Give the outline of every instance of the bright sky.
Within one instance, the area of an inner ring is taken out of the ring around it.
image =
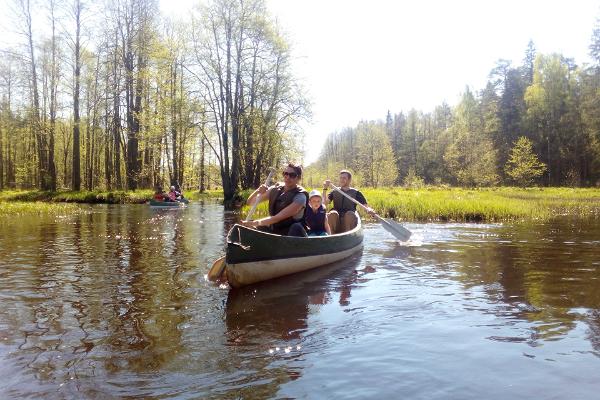
[[[295,48],[297,73],[303,78],[312,98],[314,115],[312,123],[306,125],[306,165],[318,157],[323,139],[328,133],[356,124],[362,119],[384,119],[388,109],[393,113],[412,108],[428,111],[444,101],[454,106],[467,85],[476,91],[484,87],[489,72],[500,58],[512,60],[516,65],[521,63],[528,42],[531,38],[540,53],[558,52],[581,63],[589,61],[587,55],[594,24],[600,10],[600,0],[559,1],[535,0],[471,1],[467,0],[371,1],[328,0],[271,0],[268,4],[284,30],[288,32]]]
[[[327,134],[355,124],[364,119],[384,119],[388,109],[394,113],[414,108],[428,112],[444,101],[454,106],[467,85],[476,90],[483,89],[489,72],[500,58],[512,60],[514,64],[520,64],[529,39],[533,40],[539,53],[557,52],[575,59],[578,65],[589,61],[587,53],[596,17],[600,16],[600,0],[504,0],[500,1],[454,0],[414,0],[410,1],[372,0],[266,0],[270,10],[290,39],[294,55],[293,69],[302,80],[313,103],[313,120],[302,125],[306,136],[304,165],[318,158],[323,141]],[[186,18],[195,0],[160,0],[161,10],[167,14]],[[9,0],[0,0],[1,11],[6,11]]]
[[[305,136],[305,165],[317,160],[325,135],[349,126],[354,126],[362,119],[384,119],[388,109],[394,113],[414,108],[428,112],[444,101],[454,106],[467,85],[476,90],[483,89],[489,72],[500,58],[511,60],[516,65],[521,64],[528,41],[533,40],[538,52],[547,53],[557,52],[574,59],[580,64],[589,61],[588,50],[596,17],[600,16],[600,0],[505,0],[501,1],[447,0],[394,1],[386,0],[267,0],[270,10],[291,41],[295,57],[294,69],[308,91],[313,103],[313,120],[303,125]],[[167,4],[176,4],[170,0],[161,0],[165,12],[172,12]],[[185,7],[189,0],[179,0],[177,13]]]

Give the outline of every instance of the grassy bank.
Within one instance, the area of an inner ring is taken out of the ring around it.
[[[40,215],[44,214],[61,215],[73,215],[71,214],[82,212],[81,208],[74,204],[38,202],[0,202],[0,218],[6,217],[7,218],[12,218],[24,215]]]
[[[139,204],[144,203],[153,197],[154,192],[150,190],[124,191],[62,191],[50,192],[35,190],[16,190],[12,191],[0,191],[0,202],[4,201],[36,202],[54,202],[100,204]],[[185,192],[185,196],[190,200],[219,199],[223,199],[223,192],[220,190],[210,190],[202,193],[195,191]]]
[[[123,191],[66,191],[48,192],[36,190],[9,190],[0,192],[0,217],[7,216],[14,216],[30,214],[70,214],[81,211],[76,205],[66,203],[107,204],[143,204],[153,196],[153,190]],[[223,198],[223,191],[214,191],[198,192],[186,192],[186,197],[191,200],[214,200]]]
[[[500,188],[472,189],[432,187],[417,189],[397,188],[367,189],[362,190],[371,206],[381,215],[403,221],[454,221],[491,222],[525,220],[548,220],[555,216],[566,215],[585,218],[600,217],[600,189],[544,188]],[[0,191],[0,215],[17,214],[31,212],[62,212],[59,203],[143,203],[153,195],[152,190],[126,191],[80,191],[43,192],[42,191]],[[223,198],[223,192],[213,190],[202,193],[198,192],[185,192],[189,200],[214,200]],[[265,202],[256,210],[255,217],[267,215],[267,208]],[[239,211],[243,216],[247,214],[249,207],[245,206]],[[243,191],[242,197],[248,196],[252,191]]]
[[[184,192],[185,197],[191,200],[205,200],[209,199],[214,200],[223,200],[223,190],[208,190],[203,192],[195,191]]]
[[[454,188],[450,189],[435,188],[413,189],[391,188],[393,189],[366,189],[364,193],[372,207],[386,216],[402,220],[413,221],[487,221],[491,222],[521,220],[546,220],[555,216],[564,215],[580,217],[600,217],[600,189],[545,188],[499,188],[471,190]]]
[[[153,191],[149,190],[127,191],[62,191],[50,192],[35,190],[26,190],[22,191],[4,191],[0,192],[0,202],[12,202],[16,201],[25,202],[83,203],[94,204],[100,203],[109,204],[135,204],[144,203],[152,197]]]
[[[397,188],[367,189],[362,190],[369,203],[380,215],[404,221],[495,222],[525,220],[548,220],[555,216],[566,215],[585,218],[600,217],[600,189],[542,188],[497,188],[475,189],[448,188],[432,187],[420,189],[409,189]],[[261,204],[255,216],[267,216],[266,204]],[[241,211],[244,216],[249,209],[246,205]]]

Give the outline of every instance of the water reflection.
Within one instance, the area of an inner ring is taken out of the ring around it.
[[[198,261],[215,257],[222,248],[223,215],[220,206],[203,207],[186,214],[153,212],[141,207],[100,206],[91,213],[70,218],[21,220],[18,226],[19,240],[11,241],[3,240],[0,249],[4,259],[13,261],[2,265],[2,291],[3,309],[0,313],[0,331],[3,347],[2,353],[11,361],[6,368],[7,375],[17,375],[13,383],[9,383],[7,393],[26,395],[28,386],[42,392],[59,388],[63,394],[72,391],[93,394],[102,384],[94,380],[103,376],[112,385],[120,386],[120,379],[112,380],[111,376],[128,371],[136,375],[161,370],[184,351],[181,326],[192,318],[188,306],[196,294],[197,284],[203,274],[198,268]],[[86,379],[92,379],[90,386],[85,385]],[[203,254],[198,254],[201,242]]]
[[[241,398],[259,398],[275,396],[281,384],[299,379],[302,375],[303,367],[304,347],[310,340],[312,347],[319,346],[314,342],[309,325],[310,317],[318,314],[321,307],[333,301],[337,298],[340,304],[348,305],[353,284],[369,271],[359,271],[355,269],[360,263],[360,255],[356,255],[351,258],[325,267],[234,290],[229,290],[225,312],[227,346],[234,350],[231,354],[244,356],[230,358],[228,362],[239,363],[240,370],[248,368],[247,352],[254,354],[250,363],[253,374],[249,376],[244,374],[234,382],[229,382],[240,388],[234,393]],[[270,381],[267,385],[258,385],[252,382]]]
[[[554,340],[564,336],[576,327],[578,321],[586,320],[586,311],[582,314],[577,310],[600,309],[600,300],[597,290],[600,273],[599,265],[600,243],[597,239],[599,231],[595,222],[557,220],[549,223],[532,225],[519,224],[496,227],[474,226],[461,228],[454,237],[443,237],[423,246],[412,260],[415,264],[424,266],[437,265],[438,273],[448,267],[447,274],[462,284],[465,291],[482,290],[488,298],[489,303],[465,306],[486,313],[493,313],[500,317],[531,322],[527,335],[510,338],[493,337],[498,340],[528,341],[533,347],[540,341]]]
[[[253,333],[262,337],[266,334],[270,341],[300,339],[307,328],[307,321],[312,306],[317,306],[329,304],[337,293],[340,305],[348,305],[352,287],[359,277],[359,273],[356,269],[360,262],[360,255],[343,261],[310,271],[297,274],[230,291],[227,298],[226,311],[226,320],[228,333],[233,339],[229,344],[236,345],[243,345],[248,341],[252,341]],[[361,271],[361,276],[371,270]]]
[[[366,224],[364,253],[340,263],[234,291],[219,288],[203,280],[209,266],[223,251],[225,234],[240,215],[226,212],[217,204],[193,204],[185,210],[154,210],[141,206],[93,206],[84,214],[54,217],[27,217],[0,223],[0,374],[6,378],[0,386],[0,398],[173,398],[286,398],[311,397],[310,388],[320,387],[322,397],[396,397],[399,393],[414,398],[480,398],[505,385],[496,376],[511,377],[508,395],[549,394],[564,398],[592,398],[594,372],[600,365],[600,239],[600,226],[597,221],[557,220],[549,223],[497,225],[455,224],[412,225],[416,242],[400,245],[376,224]],[[553,369],[538,368],[537,382],[545,382],[545,386],[519,380],[531,372],[531,362],[553,360]],[[584,382],[564,392],[574,378]],[[475,383],[468,376],[481,377]]]

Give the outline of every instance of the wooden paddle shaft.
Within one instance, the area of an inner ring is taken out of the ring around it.
[[[256,209],[258,204],[260,201],[260,194],[258,194],[250,210],[247,215],[247,216],[245,220],[248,221],[250,220],[253,214]],[[269,186],[270,181],[275,171],[272,167],[268,176],[265,182],[265,186]]]

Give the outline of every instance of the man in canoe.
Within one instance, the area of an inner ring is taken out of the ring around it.
[[[302,175],[302,166],[289,163],[285,168],[283,172],[284,182],[280,182],[270,187],[263,184],[251,194],[247,201],[248,205],[252,205],[259,194],[259,202],[269,201],[269,217],[264,218],[252,221],[242,221],[241,224],[248,227],[253,227],[265,231],[281,235],[306,237],[307,233],[303,226],[304,214],[308,200],[308,193],[302,186],[298,185]]]
[[[345,232],[351,230],[357,225],[356,204],[348,200],[340,193],[335,190],[331,191],[326,197],[326,192],[330,187],[331,181],[327,179],[324,183],[323,194],[325,205],[326,207],[333,200],[333,209],[327,215],[328,221],[332,234]],[[366,198],[360,191],[354,188],[350,187],[352,176],[350,172],[346,170],[341,170],[339,176],[339,188],[345,193],[367,207],[370,214],[375,212],[368,207]]]

